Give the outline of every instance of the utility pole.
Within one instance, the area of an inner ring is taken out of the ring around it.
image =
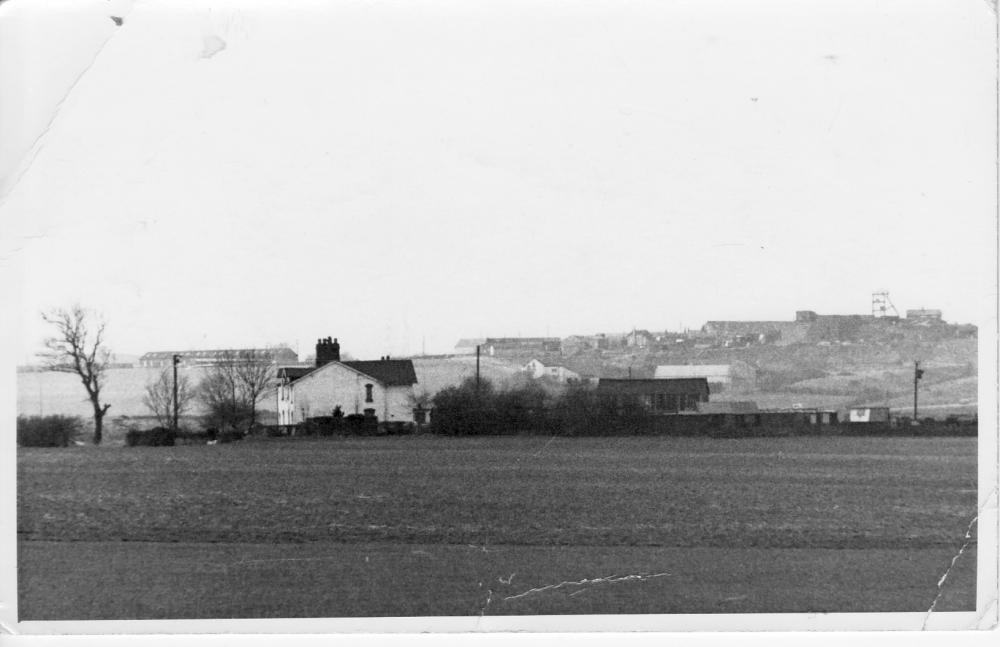
[[[477,344],[476,349],[476,393],[478,397],[480,390],[480,345]]]
[[[178,389],[177,368],[182,356],[178,354],[174,354],[172,358],[173,368],[173,430],[176,432],[178,428],[178,414],[179,410],[178,395]]]
[[[914,387],[913,410],[913,420],[914,424],[919,424],[918,413],[918,388],[919,380],[922,379],[924,371],[919,368],[920,362],[915,360],[914,365]]]

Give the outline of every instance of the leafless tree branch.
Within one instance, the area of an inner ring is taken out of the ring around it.
[[[86,310],[77,304],[68,309],[57,309],[42,313],[43,320],[55,328],[55,334],[45,340],[46,350],[40,354],[48,370],[75,373],[80,379],[86,391],[94,412],[94,443],[99,444],[102,439],[102,422],[111,404],[101,404],[100,395],[104,380],[105,371],[111,359],[111,352],[104,345],[105,324],[98,316]],[[97,326],[92,334],[90,326]]]

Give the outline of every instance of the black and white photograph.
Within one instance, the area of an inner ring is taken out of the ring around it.
[[[995,0],[296,0],[1,0],[0,7],[0,260],[3,320],[0,497],[0,632],[13,639],[52,634],[467,634],[733,631],[989,631],[997,627],[997,8]]]

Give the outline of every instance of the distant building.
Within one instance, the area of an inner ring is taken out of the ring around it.
[[[884,406],[880,407],[855,407],[850,409],[848,419],[849,423],[888,423],[890,420],[890,408]]]
[[[628,347],[641,348],[647,348],[653,346],[656,340],[654,336],[647,330],[634,330],[626,335],[625,342]]]
[[[718,343],[728,346],[747,346],[757,344],[768,344],[785,345],[803,342],[813,323],[804,321],[709,321],[701,329],[699,336],[714,338]]]
[[[906,320],[913,322],[917,322],[934,323],[942,321],[942,311],[938,309],[912,309],[910,310],[906,310]]]
[[[830,425],[834,425],[838,423],[838,413],[836,410],[828,409],[817,409],[809,411],[809,419],[811,424]]]
[[[180,355],[184,366],[212,366],[228,358],[244,356],[251,352],[255,357],[265,357],[277,365],[294,364],[298,362],[298,355],[286,346],[275,348],[237,349],[164,351],[148,352],[139,357],[139,367],[160,368],[170,366],[174,355]]]
[[[475,354],[476,350],[476,347],[485,344],[486,340],[483,338],[463,338],[457,342],[454,348],[454,354],[463,355]]]
[[[491,356],[529,352],[562,352],[562,342],[561,338],[543,337],[517,337],[515,338],[485,338],[484,345],[486,354]]]
[[[872,315],[822,315],[810,310],[796,311],[794,321],[708,321],[697,336],[712,339],[719,345],[730,347],[744,347],[759,344],[786,345],[800,343],[851,341],[859,341],[866,326],[874,322],[891,325],[898,321],[898,317],[890,316],[876,317]]]
[[[522,369],[535,379],[548,379],[565,384],[579,381],[582,377],[579,373],[561,365],[548,365],[536,358],[529,361]]]
[[[756,381],[756,369],[743,362],[735,362],[730,364],[718,365],[660,365],[655,368],[654,375],[655,379],[705,378],[714,392],[733,389],[743,389],[754,388]]]
[[[612,379],[600,378],[597,387],[597,394],[607,403],[619,410],[626,408],[632,404],[637,404],[649,412],[661,414],[687,412],[697,412],[700,403],[709,402],[709,388],[707,380],[703,378],[675,379]]]
[[[359,414],[376,418],[381,422],[398,422],[415,423],[417,415],[414,410],[413,385],[418,382],[412,360],[394,360],[387,357],[370,361],[341,361],[339,341],[326,337],[316,343],[316,367],[291,367],[278,369],[276,389],[278,424],[285,425],[297,424],[311,417],[330,416],[338,408],[344,415]]]
[[[564,352],[571,353],[582,350],[605,350],[609,348],[608,336],[602,333],[592,335],[572,335],[562,340],[562,349]]]

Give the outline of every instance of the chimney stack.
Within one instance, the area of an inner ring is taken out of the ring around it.
[[[337,339],[329,337],[323,338],[317,340],[315,359],[316,368],[322,366],[331,362],[340,361],[340,345]]]

